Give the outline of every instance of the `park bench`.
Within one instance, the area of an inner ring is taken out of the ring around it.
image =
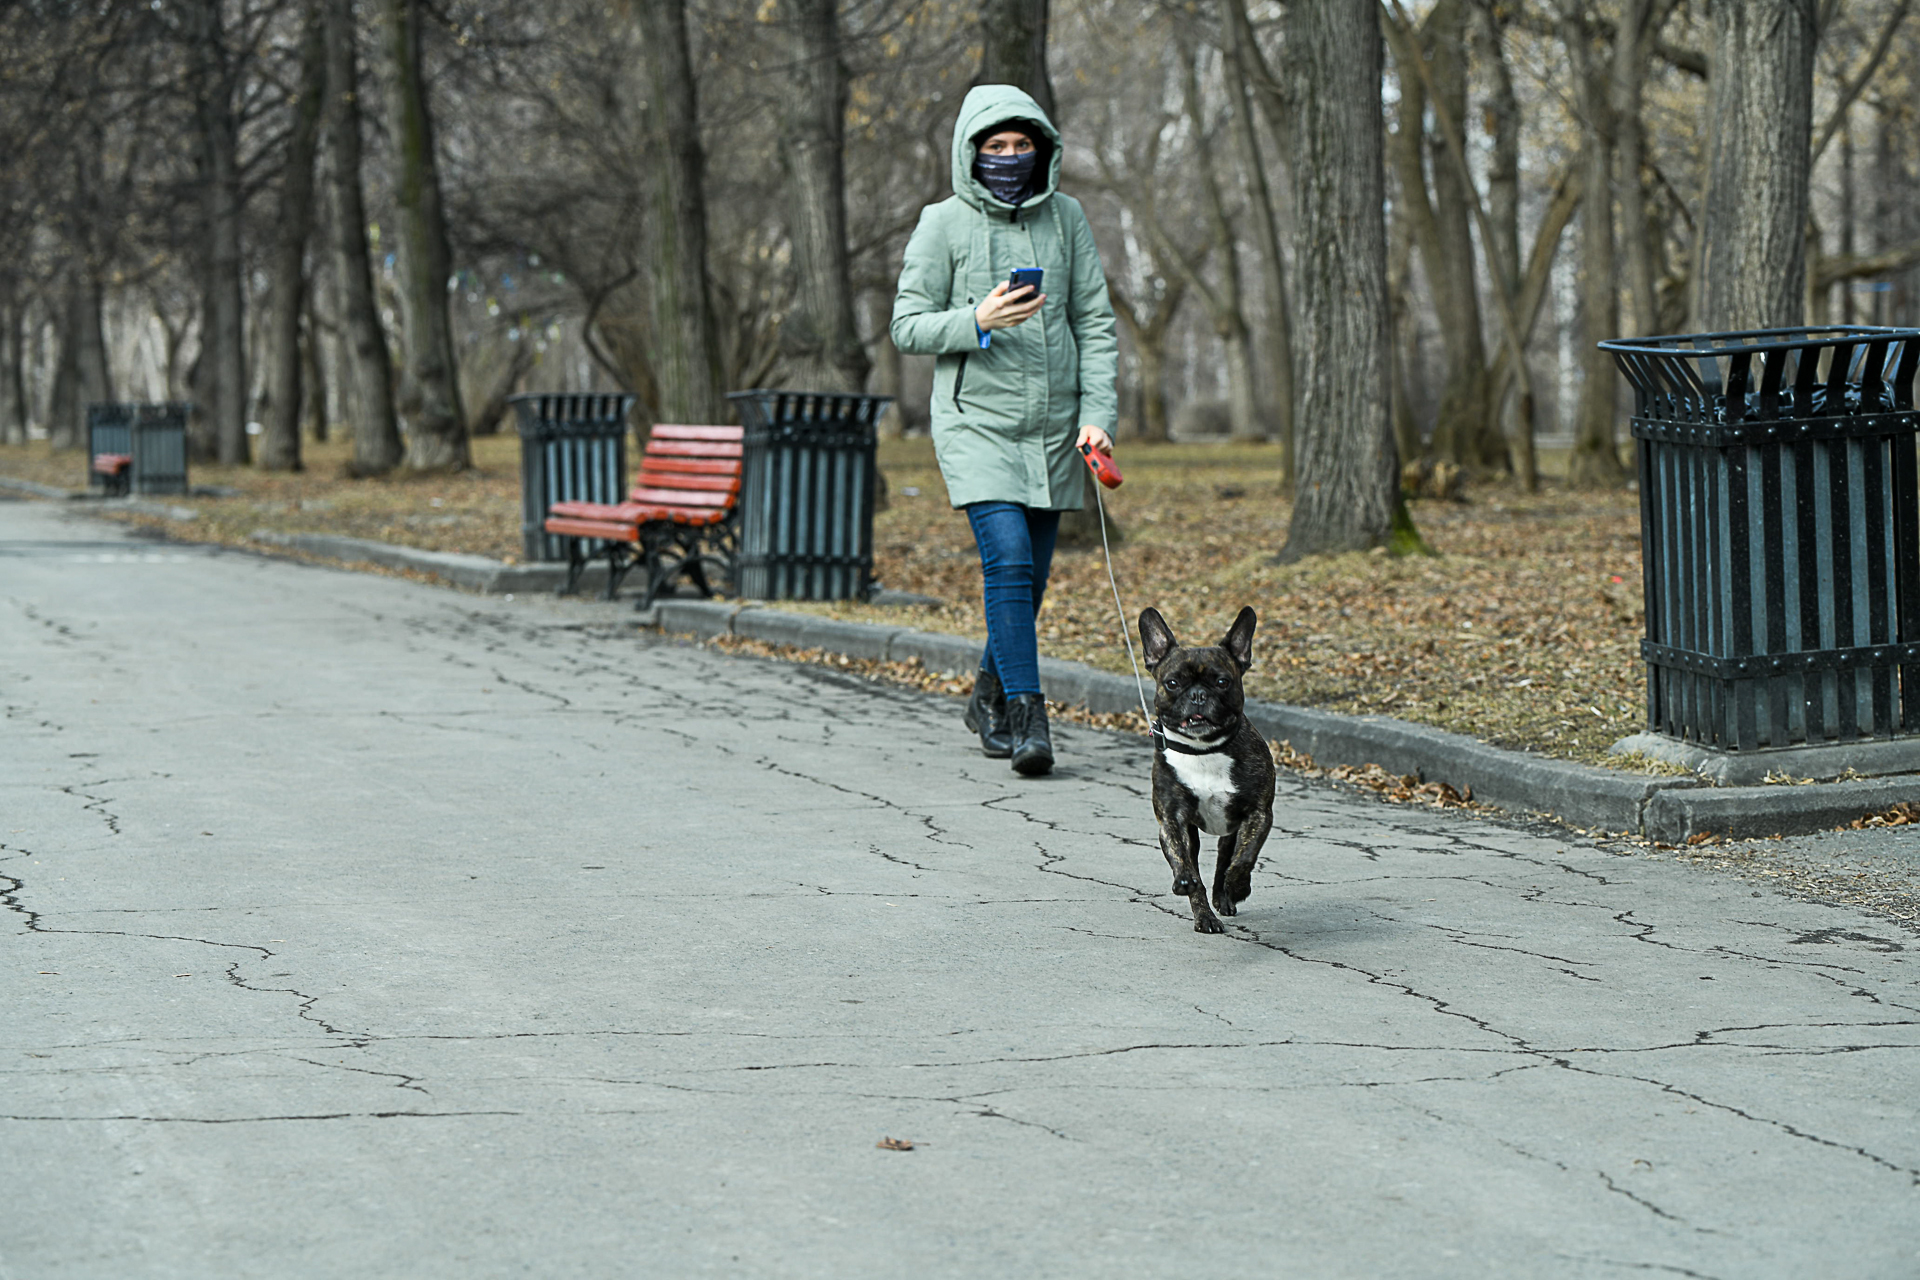
[[[626,502],[616,504],[564,501],[550,506],[543,529],[567,542],[568,578],[560,593],[572,593],[585,569],[594,559],[605,558],[609,570],[604,598],[611,600],[628,571],[645,563],[649,585],[639,607],[644,609],[683,575],[705,596],[714,594],[706,566],[721,568],[730,583],[737,540],[737,505],[742,468],[744,430],[740,426],[654,425],[642,457],[640,472]]]
[[[103,452],[93,455],[91,468],[94,473],[102,477],[105,492],[114,496],[124,495],[129,491],[133,459],[130,454]]]

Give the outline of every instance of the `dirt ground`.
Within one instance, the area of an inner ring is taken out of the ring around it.
[[[1118,453],[1127,484],[1107,496],[1109,517],[1125,536],[1114,549],[1114,571],[1128,618],[1149,604],[1161,610],[1182,639],[1216,639],[1243,603],[1261,617],[1249,690],[1256,696],[1344,712],[1389,714],[1505,745],[1598,764],[1609,744],[1644,725],[1637,496],[1567,492],[1550,482],[1535,496],[1502,484],[1469,485],[1460,501],[1417,500],[1412,512],[1434,558],[1355,554],[1281,566],[1271,560],[1284,543],[1291,507],[1279,486],[1273,445],[1126,445]],[[161,526],[171,536],[251,546],[255,530],[327,532],[512,560],[520,554],[517,436],[476,439],[474,470],[464,474],[354,480],[345,478],[346,441],[307,445],[307,471],[291,475],[196,464],[193,485],[222,494],[171,500],[196,514],[190,522],[122,512],[117,518]],[[928,440],[883,442],[880,457],[892,497],[875,522],[876,573],[882,585],[938,598],[939,606],[881,608],[854,602],[792,606],[848,619],[901,622],[983,638],[977,562],[965,518],[949,508]],[[1042,652],[1124,673],[1129,663],[1098,542],[1060,550],[1040,625]],[[80,452],[53,453],[41,443],[0,447],[0,473],[72,489],[85,484]]]

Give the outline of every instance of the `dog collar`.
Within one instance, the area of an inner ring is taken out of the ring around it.
[[[1231,738],[1230,731],[1222,737],[1217,745],[1205,747],[1190,746],[1185,742],[1174,740],[1157,719],[1150,723],[1150,732],[1156,748],[1186,755],[1203,755],[1224,752],[1228,748]]]

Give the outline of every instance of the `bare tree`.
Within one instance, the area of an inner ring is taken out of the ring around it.
[[[306,307],[306,252],[311,229],[315,155],[325,94],[325,39],[323,15],[317,3],[308,7],[301,44],[299,89],[292,104],[292,121],[287,143],[269,302],[268,411],[257,462],[262,469],[296,471],[302,467],[300,425],[303,408],[303,358],[300,330]]]
[[[1276,213],[1255,123],[1252,88],[1263,68],[1259,65],[1257,44],[1242,0],[1225,0],[1226,71],[1235,149],[1246,188],[1265,296],[1267,322],[1262,352],[1273,390],[1271,422],[1280,447],[1281,483],[1290,485],[1293,473],[1293,413],[1295,393],[1292,350],[1291,307],[1287,294],[1285,263]]]
[[[1300,322],[1296,500],[1283,559],[1384,545],[1393,537],[1399,478],[1389,418],[1386,279],[1385,178],[1381,116],[1382,30],[1374,0],[1319,0],[1289,7],[1288,51],[1296,275]]]
[[[231,45],[221,0],[190,0],[186,25],[197,130],[199,176],[204,202],[203,322],[200,379],[205,403],[199,448],[228,465],[244,463],[248,455],[242,231],[243,201],[237,96],[241,74],[239,51]]]
[[[1439,129],[1427,130],[1427,116],[1464,120],[1466,97],[1466,26],[1468,12],[1465,0],[1440,0],[1417,27],[1391,10],[1384,15],[1399,83],[1397,127],[1388,138],[1399,200],[1405,203],[1415,244],[1433,292],[1446,368],[1431,446],[1446,458],[1479,469],[1505,469],[1508,459],[1492,417],[1474,253],[1469,185]]]
[[[392,366],[374,297],[361,172],[362,156],[356,43],[353,0],[323,0],[326,55],[326,108],[324,112],[333,237],[333,267],[341,308],[341,352],[354,431],[353,473],[363,476],[385,474],[400,463],[402,452],[392,394]]]
[[[782,17],[787,28],[792,91],[784,97],[782,158],[791,191],[788,222],[797,281],[795,308],[781,328],[781,348],[791,374],[801,385],[820,390],[861,391],[871,366],[855,324],[848,252],[844,167],[844,122],[848,92],[835,0],[785,0]]]
[[[1583,376],[1569,480],[1574,486],[1611,487],[1624,483],[1628,473],[1619,459],[1616,428],[1618,379],[1610,357],[1596,345],[1618,335],[1618,291],[1612,193],[1615,128],[1612,97],[1595,56],[1596,37],[1579,0],[1561,0],[1560,32],[1572,69],[1574,99],[1580,122],[1580,168],[1586,196],[1580,216],[1581,362]],[[1631,39],[1631,33],[1622,29],[1615,39]],[[1636,9],[1645,9],[1642,0],[1629,0]]]
[[[659,159],[654,176],[654,208],[645,222],[647,262],[651,287],[655,374],[659,389],[659,413],[665,421],[718,422],[730,417],[722,393],[719,347],[707,258],[707,210],[704,188],[705,157],[700,135],[695,80],[689,52],[684,0],[633,0],[639,15],[649,92],[647,115]]]
[[[451,263],[432,122],[422,64],[422,0],[385,0],[385,46],[387,55],[388,123],[395,150],[395,201],[398,218],[405,343],[398,408],[408,427],[408,465],[415,470],[463,470],[472,463],[461,401],[447,300]]]

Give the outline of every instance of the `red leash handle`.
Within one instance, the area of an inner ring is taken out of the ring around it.
[[[1117,489],[1123,482],[1123,477],[1110,455],[1100,452],[1090,442],[1078,446],[1093,474],[1106,488]]]

